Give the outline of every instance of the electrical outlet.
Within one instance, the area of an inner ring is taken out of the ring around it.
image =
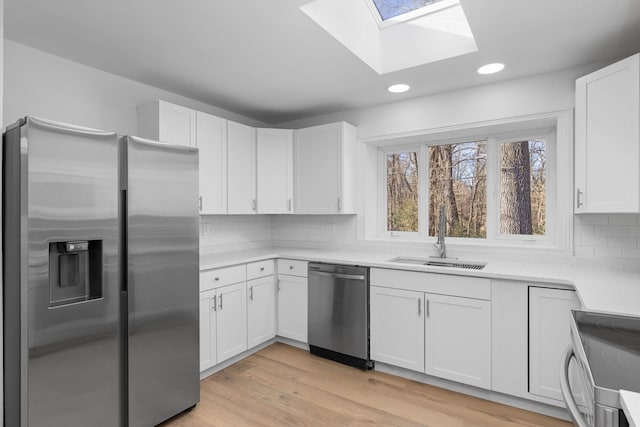
[[[331,234],[335,234],[336,232],[336,224],[333,222],[327,222],[326,225],[326,229],[327,233]]]
[[[208,236],[211,234],[212,230],[212,224],[204,222],[202,228],[202,232],[203,236]]]

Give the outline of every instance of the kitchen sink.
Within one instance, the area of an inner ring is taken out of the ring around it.
[[[466,269],[481,270],[486,266],[486,262],[464,260],[460,260],[456,258],[427,258],[405,257],[396,257],[388,260],[388,262],[392,262],[405,264],[420,265],[443,267],[459,268]]]

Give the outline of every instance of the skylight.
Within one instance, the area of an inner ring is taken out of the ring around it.
[[[477,46],[464,12],[459,0],[313,0],[299,7],[302,11],[380,75],[478,51]]]
[[[441,1],[442,0],[373,0],[374,3],[383,22],[384,21],[411,12]]]

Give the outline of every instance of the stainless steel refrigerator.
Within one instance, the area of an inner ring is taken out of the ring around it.
[[[72,427],[151,427],[197,404],[199,400],[198,297],[199,244],[198,239],[198,157],[196,149],[161,143],[29,117],[7,128],[3,138],[3,230],[4,426],[19,427],[61,426]]]

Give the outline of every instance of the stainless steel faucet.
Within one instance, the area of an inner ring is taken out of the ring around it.
[[[438,232],[437,241],[434,245],[438,251],[439,257],[442,258],[446,258],[446,252],[445,235],[446,231],[445,216],[445,208],[442,204],[439,209],[439,217]]]

